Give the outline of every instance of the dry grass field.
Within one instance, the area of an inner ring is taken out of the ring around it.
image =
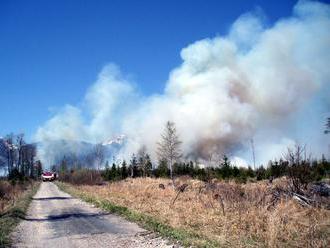
[[[36,192],[38,188],[39,183],[35,181],[27,181],[23,183],[12,184],[6,180],[0,180],[0,247],[11,247],[10,234],[15,227],[24,216],[32,197]]]
[[[330,210],[319,207],[304,207],[289,197],[276,197],[278,192],[286,187],[285,179],[276,180],[271,184],[265,181],[245,184],[238,184],[234,182],[215,181],[208,183],[183,177],[175,181],[176,188],[172,185],[171,180],[146,178],[129,179],[100,186],[74,186],[78,191],[99,199],[106,199],[117,205],[123,206],[154,217],[164,223],[173,227],[186,230],[198,234],[207,239],[215,241],[222,246],[247,247],[329,247],[330,241]],[[181,186],[186,187],[183,192],[178,192],[177,187]]]
[[[15,203],[21,196],[26,190],[32,186],[32,183],[27,182],[23,184],[21,184],[17,183],[13,185],[9,181],[5,180],[0,180],[0,215],[4,213],[9,208],[15,204]]]

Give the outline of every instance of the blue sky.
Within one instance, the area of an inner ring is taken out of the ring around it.
[[[68,104],[79,104],[88,88],[95,80],[102,67],[111,61],[118,64],[124,73],[130,75],[138,85],[143,94],[147,95],[162,91],[171,69],[180,64],[180,50],[194,41],[227,33],[232,22],[243,13],[259,8],[263,10],[267,17],[266,21],[271,24],[279,18],[289,16],[296,1],[285,0],[281,1],[249,1],[245,0],[217,1],[83,1],[27,1],[1,0],[0,5],[0,81],[1,103],[0,136],[11,132],[25,132],[30,138],[38,126],[45,122],[51,115],[51,109]]]

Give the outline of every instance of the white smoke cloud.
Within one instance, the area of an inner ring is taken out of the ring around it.
[[[85,98],[86,104],[89,110],[91,121],[86,128],[88,131],[88,140],[91,140],[95,142],[102,140],[106,137],[110,137],[115,132],[119,129],[122,124],[123,119],[121,118],[138,106],[135,101],[139,98],[134,88],[133,84],[126,80],[121,74],[118,67],[114,64],[110,64],[103,68],[103,69],[99,75],[97,81],[88,91]]]
[[[37,139],[45,142],[53,140],[66,139],[71,140],[75,140],[79,137],[85,137],[85,132],[83,124],[82,126],[81,113],[80,109],[70,105],[67,105],[61,109],[56,115],[49,120],[47,122],[44,126],[38,129],[37,135]]]
[[[56,139],[83,140],[93,142],[101,142],[118,133],[124,133],[128,138],[127,144],[118,155],[126,157],[135,152],[141,145],[145,145],[154,158],[155,148],[166,121],[170,120],[175,122],[182,141],[184,154],[190,158],[203,159],[213,153],[243,154],[246,160],[251,161],[247,154],[250,139],[257,136],[256,151],[261,160],[266,160],[262,154],[268,154],[270,159],[279,154],[282,147],[298,137],[292,137],[286,132],[283,123],[299,121],[291,117],[306,107],[311,98],[320,98],[329,99],[329,94],[330,72],[328,65],[330,61],[330,5],[317,2],[299,1],[294,8],[292,17],[280,20],[270,27],[265,28],[262,15],[250,13],[243,15],[234,22],[228,35],[200,40],[181,50],[182,64],[171,72],[163,94],[159,95],[143,96],[138,93],[134,84],[124,77],[115,65],[106,66],[99,75],[97,81],[88,91],[81,107],[67,106],[37,130],[36,139],[45,142]],[[261,134],[268,136],[265,142],[260,138]],[[272,142],[268,138],[273,137],[276,132],[276,139]],[[319,104],[328,104],[320,100]],[[243,161],[241,157],[235,161]]]

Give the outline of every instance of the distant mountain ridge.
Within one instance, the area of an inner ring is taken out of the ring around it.
[[[95,162],[93,162],[93,154],[95,157],[95,151],[100,143],[103,150],[104,160],[112,161],[116,156],[120,150],[126,143],[126,135],[118,135],[113,138],[97,143],[93,143],[85,141],[67,140],[63,139],[59,140],[54,140],[42,141],[37,143],[37,147],[40,160],[47,164],[46,166],[50,166],[54,164],[59,164],[61,160],[65,159],[69,162],[77,161],[84,167],[93,167]]]

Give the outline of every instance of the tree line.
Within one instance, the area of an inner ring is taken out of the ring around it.
[[[269,179],[271,181],[275,178],[286,176],[291,179],[292,187],[295,191],[299,191],[301,187],[305,187],[309,182],[316,181],[329,176],[330,172],[330,162],[323,156],[321,160],[313,160],[310,156],[306,158],[306,150],[304,146],[297,146],[293,148],[289,148],[285,156],[279,160],[270,161],[266,167],[262,166],[255,169],[248,167],[246,168],[234,166],[225,154],[220,161],[213,166],[202,166],[196,162],[192,161],[184,162],[181,161],[182,156],[180,147],[181,143],[177,134],[174,122],[167,122],[164,131],[161,136],[161,140],[157,144],[157,148],[158,162],[157,166],[153,165],[144,145],[143,145],[136,155],[134,153],[129,161],[114,162],[110,165],[109,161],[106,161],[105,168],[100,171],[99,175],[105,180],[113,181],[114,180],[122,180],[128,177],[134,178],[139,177],[163,177],[172,179],[177,176],[188,175],[199,180],[208,181],[215,178],[220,179],[233,179],[238,182],[246,182],[250,177],[259,180]],[[59,171],[63,174],[71,173],[70,179],[73,175],[73,170],[69,171],[66,166],[66,162],[63,160]]]
[[[152,162],[148,159],[146,163],[142,163],[142,157],[133,156],[131,160],[127,163],[125,160],[121,163],[112,163],[111,165],[107,162],[105,168],[101,170],[89,169],[68,169],[65,167],[61,167],[60,172],[60,176],[63,180],[78,184],[91,184],[100,183],[104,180],[111,181],[123,180],[127,178],[149,177],[162,178],[173,178],[181,176],[189,176],[196,179],[204,181],[210,181],[213,179],[230,180],[234,180],[238,183],[246,183],[249,179],[254,180],[273,180],[285,176],[291,180],[291,187],[295,192],[299,192],[302,188],[306,188],[308,183],[320,180],[330,176],[330,162],[324,157],[320,160],[314,160],[304,159],[292,161],[282,159],[273,161],[269,161],[267,167],[261,166],[256,169],[242,167],[238,167],[232,164],[228,157],[224,156],[217,166],[201,167],[197,163],[192,161],[173,164],[172,175],[166,161],[161,161],[157,167],[153,166]]]
[[[9,179],[16,180],[23,180],[27,178],[37,178],[41,175],[42,169],[41,162],[36,160],[36,153],[37,149],[35,144],[28,143],[25,141],[24,134],[8,134],[4,138],[0,138],[0,169],[2,170],[2,174],[7,175]]]
[[[202,166],[196,162],[192,161],[182,161],[181,142],[174,123],[169,121],[166,124],[160,140],[156,145],[158,161],[157,165],[153,164],[145,146],[142,146],[137,153],[132,155],[129,161],[115,162],[111,164],[105,158],[105,150],[103,144],[97,144],[89,151],[80,158],[77,155],[69,153],[61,157],[57,156],[56,165],[52,166],[51,170],[59,172],[66,178],[70,178],[73,171],[82,170],[82,168],[92,165],[97,172],[90,173],[94,175],[88,176],[93,182],[96,177],[101,177],[106,180],[120,180],[129,177],[133,178],[138,177],[167,177],[172,179],[176,176],[188,175],[194,178],[206,181],[213,178],[224,179],[234,179],[240,182],[245,182],[249,178],[256,178],[257,180],[277,178],[283,176],[294,178],[292,185],[304,184],[312,180],[318,180],[329,175],[330,171],[329,162],[324,156],[319,161],[304,157],[305,148],[301,146],[296,146],[295,149],[288,149],[286,156],[278,161],[270,161],[267,167],[261,166],[255,169],[250,167],[244,168],[239,168],[231,163],[228,157],[225,154],[219,162],[212,166]],[[42,172],[42,165],[40,161],[36,161],[36,153],[37,149],[36,144],[27,143],[24,138],[24,134],[10,134],[0,139],[0,170],[10,178],[39,178]],[[329,135],[330,131],[330,118],[327,118],[324,133]],[[92,171],[86,169],[79,175],[88,174]]]

